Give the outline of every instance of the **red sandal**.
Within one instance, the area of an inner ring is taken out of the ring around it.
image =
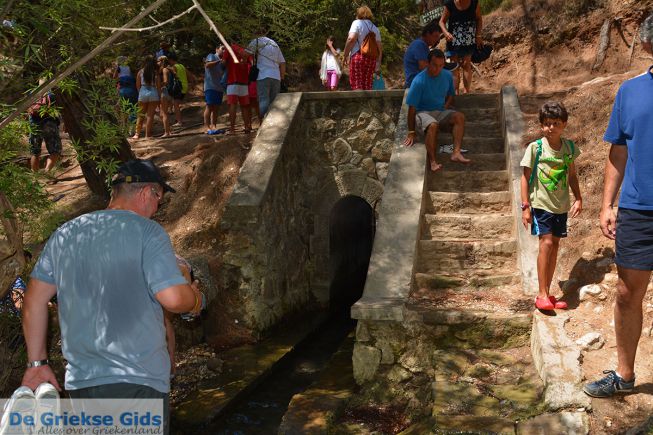
[[[544,298],[536,297],[535,302],[536,308],[548,311],[556,309],[554,303],[549,299],[551,298]]]
[[[549,299],[554,305],[555,309],[566,309],[568,308],[568,304],[566,302],[562,301],[558,301],[555,297],[556,296],[550,296]]]

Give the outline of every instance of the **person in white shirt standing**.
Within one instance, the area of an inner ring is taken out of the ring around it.
[[[277,43],[266,36],[259,36],[250,42],[246,50],[253,55],[258,70],[257,83],[257,94],[259,103],[261,120],[264,117],[273,101],[279,93],[281,88],[281,81],[284,79],[286,70],[286,61]]]
[[[350,85],[352,90],[371,90],[373,82],[373,73],[380,70],[382,55],[382,47],[380,31],[372,22],[373,15],[369,7],[363,5],[357,9],[356,20],[353,21],[349,31],[348,38],[344,50],[344,61],[345,65],[349,64]],[[362,49],[365,39],[370,32],[374,32],[376,44],[378,51],[378,56],[374,57],[363,54]]]
[[[340,51],[334,47],[335,41],[334,36],[328,36],[326,43],[326,48],[323,53],[321,61],[320,78],[327,90],[332,91],[336,90],[338,85],[339,80],[342,73],[339,62]]]

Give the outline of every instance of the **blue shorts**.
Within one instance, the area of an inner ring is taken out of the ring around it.
[[[146,85],[142,85],[139,91],[138,100],[139,102],[144,103],[154,102],[158,102],[160,98],[156,87]]]
[[[209,89],[204,91],[205,101],[207,105],[220,105],[222,102],[223,96],[223,92],[211,89]]]
[[[615,262],[618,266],[630,269],[649,271],[653,270],[653,211],[619,208],[617,216],[616,239],[616,251]]]
[[[559,238],[567,237],[567,213],[555,214],[545,210],[535,208],[531,208],[532,219],[531,230],[531,234],[534,235],[541,236],[549,234]]]

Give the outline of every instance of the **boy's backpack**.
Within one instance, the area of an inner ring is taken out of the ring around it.
[[[378,45],[376,41],[376,36],[371,27],[368,27],[368,32],[364,39],[360,49],[361,54],[366,57],[377,59],[380,53]]]
[[[535,177],[537,169],[542,152],[542,145],[543,147],[542,139],[537,139],[536,143],[537,145],[535,161],[531,173],[529,181],[529,186],[533,184]],[[575,147],[574,142],[568,139],[563,139],[564,143],[566,143],[570,150],[570,155],[573,156],[575,152]]]
[[[182,92],[182,84],[178,77],[172,71],[168,71],[168,76],[167,91],[170,96],[175,97],[181,96]]]

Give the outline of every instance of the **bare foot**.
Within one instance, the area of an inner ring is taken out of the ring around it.
[[[437,163],[438,162],[432,161],[430,163],[430,170],[433,172],[435,172],[441,169],[442,167],[442,165]]]
[[[141,137],[137,134],[136,134],[132,136],[132,139],[136,139],[135,140],[140,138]]]
[[[171,137],[171,134],[170,133],[166,133],[162,135],[161,138],[166,138]]]
[[[459,152],[453,152],[451,156],[451,161],[462,163],[466,164],[471,163],[471,160],[466,158]]]

